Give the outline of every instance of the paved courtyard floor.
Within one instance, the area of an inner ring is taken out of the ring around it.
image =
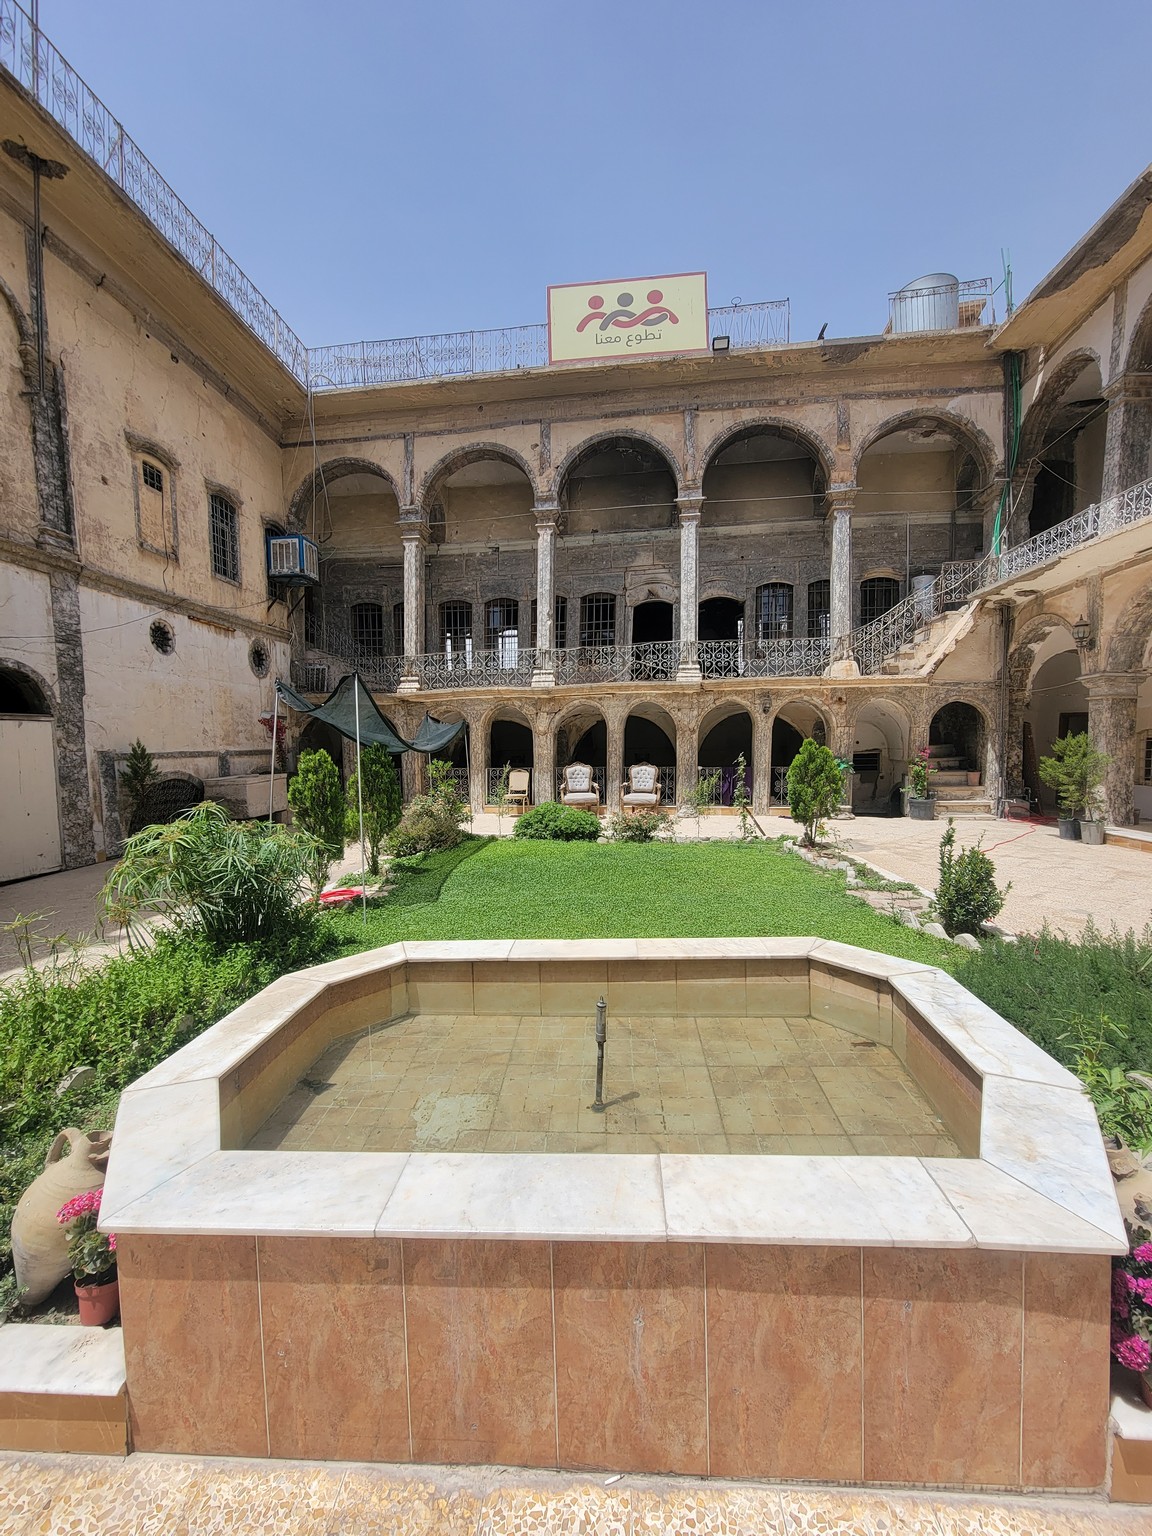
[[[959,1150],[894,1053],[823,1022],[800,1018],[610,1017],[603,1112],[593,1111],[596,1057],[592,1018],[526,1016],[452,1016],[423,1014],[374,1029],[332,1047],[306,1074],[248,1145],[254,1148],[360,1151],[612,1152],[958,1156]]]
[[[1082,1498],[1052,1499],[785,1487],[603,1474],[576,1476],[501,1468],[379,1467],[179,1458],[136,1454],[126,1459],[0,1454],[0,1536],[277,1536],[1148,1536],[1149,1510]]]

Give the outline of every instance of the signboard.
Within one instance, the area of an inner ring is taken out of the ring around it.
[[[675,354],[700,353],[709,351],[706,273],[692,273],[553,286],[548,291],[549,363],[620,360]]]

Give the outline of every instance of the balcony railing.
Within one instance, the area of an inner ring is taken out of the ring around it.
[[[989,560],[989,570],[982,585],[992,585],[1026,573],[1098,537],[1102,537],[1152,516],[1152,478],[1135,485],[1107,500],[1089,507],[1070,518]]]

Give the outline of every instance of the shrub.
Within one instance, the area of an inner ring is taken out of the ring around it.
[[[316,913],[300,904],[300,891],[316,860],[316,841],[305,832],[260,822],[233,822],[224,807],[208,800],[166,824],[146,827],[128,839],[121,857],[104,887],[104,905],[108,917],[127,928],[131,942],[140,939],[142,921],[157,914],[201,935],[218,952],[237,944],[279,945],[310,928]]]
[[[120,782],[128,799],[131,813],[135,815],[140,806],[146,791],[159,780],[160,775],[152,755],[141,740],[137,739],[132,745],[120,775]]]
[[[601,831],[600,820],[594,813],[552,801],[546,801],[528,811],[518,819],[514,831],[514,837],[534,840],[597,841]]]
[[[348,786],[346,831],[349,838],[359,838],[360,790],[362,783],[364,833],[367,846],[369,873],[379,875],[381,846],[400,820],[402,810],[401,787],[391,753],[378,743],[374,743],[361,751],[361,767],[359,775],[354,774]]]
[[[1109,758],[1094,748],[1087,733],[1074,733],[1052,742],[1051,755],[1039,758],[1039,775],[1046,785],[1056,790],[1058,806],[1067,818],[1083,816],[1094,801],[1103,782]]]
[[[456,847],[461,841],[463,836],[460,825],[450,805],[435,795],[415,796],[405,810],[398,826],[389,837],[388,845],[393,857],[406,857]]]
[[[812,848],[821,829],[821,824],[839,805],[843,792],[843,776],[836,757],[829,749],[809,738],[804,741],[787,774],[788,801],[792,819],[803,825],[802,844]]]
[[[336,763],[324,749],[300,754],[297,773],[288,785],[287,797],[296,824],[315,840],[308,873],[315,896],[319,895],[326,881],[330,863],[342,856],[344,849],[346,807]]]
[[[949,936],[964,933],[980,935],[982,922],[989,921],[1001,911],[1010,885],[1001,893],[996,886],[994,864],[982,850],[980,842],[956,854],[954,850],[956,830],[950,818],[948,827],[941,841],[939,853],[939,880],[936,898],[936,907],[942,924]]]
[[[930,756],[928,747],[922,747],[911,761],[908,768],[908,781],[910,793],[914,798],[923,799],[931,796],[930,779],[937,771]]]
[[[1152,926],[1138,936],[1134,932],[1103,934],[1089,923],[1077,944],[1046,929],[1015,944],[991,944],[962,957],[954,970],[960,982],[1064,1064],[1073,1067],[1077,1020],[1107,1017],[1111,1026],[1100,1049],[1101,1061],[1110,1066],[1147,1071],[1152,1069]]]
[[[468,801],[459,793],[452,764],[444,760],[432,759],[428,762],[429,795],[441,805],[446,815],[452,817],[458,827],[471,819],[471,811]]]
[[[609,838],[615,842],[649,843],[665,831],[669,821],[668,814],[657,809],[615,813],[609,820],[607,830]]]
[[[713,808],[719,804],[722,770],[718,768],[710,773],[698,772],[696,782],[688,787],[680,796],[680,815],[698,821],[704,812]]]
[[[1132,1078],[1123,1068],[1108,1065],[1104,1059],[1111,1045],[1123,1041],[1123,1035],[1105,1014],[1094,1020],[1081,1017],[1074,1018],[1068,1037],[1068,1048],[1071,1053],[1070,1066],[1084,1084],[1096,1110],[1102,1132],[1117,1139],[1128,1147],[1143,1150],[1152,1149],[1152,1090]]]

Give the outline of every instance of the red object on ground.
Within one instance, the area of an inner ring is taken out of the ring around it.
[[[333,906],[350,903],[360,898],[364,893],[363,888],[342,888],[325,892],[318,898],[321,904]]]

